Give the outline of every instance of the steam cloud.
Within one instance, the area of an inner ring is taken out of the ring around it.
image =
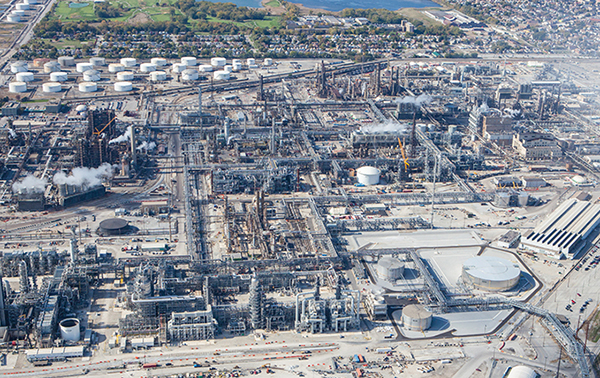
[[[96,186],[101,184],[103,178],[112,176],[112,168],[110,164],[104,162],[100,167],[96,168],[79,167],[73,169],[71,175],[67,176],[63,171],[59,172],[54,175],[53,180],[54,184],[59,185],[64,184],[78,186],[85,190],[87,188]]]
[[[156,143],[154,142],[147,143],[146,141],[143,141],[142,144],[135,149],[139,150],[144,150],[144,149],[148,151],[152,150],[156,147]]]
[[[400,132],[406,131],[409,127],[405,124],[397,123],[398,122],[387,121],[389,122],[372,125],[366,126],[362,126],[360,130],[367,134],[379,133]]]
[[[480,113],[487,113],[489,110],[489,105],[488,107],[487,102],[483,102],[480,107],[479,110]]]
[[[422,94],[417,97],[409,96],[407,96],[396,100],[397,103],[409,103],[419,107],[423,105],[429,104],[433,99],[431,95]]]
[[[30,174],[30,175],[26,176],[23,180],[19,182],[15,182],[12,187],[13,192],[16,193],[20,192],[25,193],[43,193],[47,184],[47,180],[38,178]]]
[[[109,144],[119,143],[123,142],[127,142],[130,140],[131,136],[131,126],[129,126],[126,130],[124,134],[120,135],[120,136],[109,141]]]
[[[507,108],[503,110],[505,111],[503,112],[507,113],[507,116],[511,118],[514,118],[520,115],[521,113],[521,111],[520,110],[516,110],[508,108]]]
[[[13,129],[9,128],[8,127],[8,132],[9,132],[12,138],[17,138],[17,134],[16,133]]]

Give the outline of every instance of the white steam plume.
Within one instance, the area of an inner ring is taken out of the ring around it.
[[[142,144],[135,149],[140,150],[145,150],[149,151],[154,149],[156,147],[156,143],[154,142],[147,143],[146,141],[143,141]]]
[[[78,186],[85,190],[87,188],[97,186],[101,184],[103,178],[112,176],[112,168],[110,164],[104,162],[100,167],[96,168],[79,167],[73,169],[71,175],[67,176],[63,171],[59,172],[54,175],[53,180],[54,184],[59,185],[64,184]]]
[[[516,110],[508,108],[507,108],[503,110],[507,115],[505,116],[512,118],[514,118],[520,115],[521,113],[521,111],[520,110]]]
[[[419,97],[407,96],[396,100],[397,103],[409,103],[414,104],[414,105],[419,107],[423,105],[429,104],[433,99],[432,96],[426,94],[422,94],[418,96]]]
[[[13,184],[12,189],[14,193],[22,192],[25,193],[43,193],[47,184],[47,180],[38,178],[30,174],[28,175],[22,180]]]
[[[405,124],[389,121],[388,122],[366,126],[362,126],[360,129],[364,134],[384,133],[397,132],[397,133],[405,131],[408,129],[408,126]]]
[[[120,135],[120,136],[109,141],[109,144],[125,142],[127,142],[130,140],[131,136],[131,126],[129,126],[126,130],[124,134]]]
[[[480,113],[487,113],[489,110],[489,105],[488,107],[487,102],[483,102],[480,107],[479,110]]]
[[[8,127],[8,132],[9,132],[12,138],[16,138],[17,136],[16,132],[13,129],[9,128]]]

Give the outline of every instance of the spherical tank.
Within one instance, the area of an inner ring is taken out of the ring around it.
[[[80,62],[82,63],[77,63],[76,67],[76,71],[80,73],[82,73],[86,71],[94,69],[94,67],[91,63],[87,62]]]
[[[16,79],[16,81],[25,82],[30,82],[34,80],[34,74],[31,72],[20,72],[15,75]]]
[[[462,276],[464,282],[472,285],[476,288],[488,291],[504,291],[512,289],[520,280],[521,272],[520,268],[515,264],[505,259],[492,256],[477,256],[467,260],[463,263]]]
[[[200,65],[198,68],[200,72],[212,72],[213,70],[213,66],[211,65]]]
[[[44,64],[44,72],[47,73],[59,72],[61,69],[61,67],[59,63],[54,61],[50,62],[48,62]]]
[[[121,64],[126,67],[132,67],[136,66],[137,62],[138,61],[134,58],[124,58],[120,59],[120,61]]]
[[[229,80],[230,77],[230,73],[225,71],[215,71],[213,75],[215,81],[216,80]]]
[[[97,67],[104,66],[105,64],[105,58],[101,57],[92,57],[91,59],[90,57],[90,62],[93,66]]]
[[[181,64],[183,64],[186,66],[196,66],[197,62],[197,59],[194,57],[184,57],[182,58],[181,59]]]
[[[111,63],[108,68],[109,72],[114,73],[121,72],[125,70],[125,68],[122,64],[118,63]]]
[[[27,84],[24,82],[13,82],[9,83],[9,92],[14,93],[22,93],[27,91]]]
[[[7,17],[7,21],[9,22],[16,23],[21,21],[21,16],[16,14],[9,14]]]
[[[88,93],[91,92],[95,92],[97,89],[97,84],[94,82],[81,82],[83,83],[79,83],[78,88],[80,92]]]
[[[151,61],[151,63],[155,64],[156,66],[160,66],[160,67],[168,65],[167,64],[167,60],[163,58],[152,58]]]
[[[50,82],[48,83],[44,83],[42,86],[43,92],[48,93],[54,93],[59,92],[62,90],[62,86],[60,83],[54,82]]]
[[[121,72],[118,72],[117,75],[117,80],[122,81],[126,81],[133,80],[134,76],[134,73],[130,71],[125,71]]]
[[[198,79],[199,76],[198,71],[191,69],[187,69],[183,71],[181,75],[182,80],[189,81],[198,80]]]
[[[153,81],[161,81],[166,80],[166,72],[162,71],[155,71],[150,73],[150,80]]]
[[[176,73],[180,73],[184,71],[186,68],[186,66],[184,64],[180,63],[174,63],[172,66],[172,72]]]
[[[68,79],[68,74],[65,72],[53,72],[51,73],[50,74],[50,81],[56,82],[60,82],[65,81]]]
[[[225,66],[226,62],[226,59],[221,57],[213,57],[215,58],[211,58],[211,65],[214,67],[221,67]]]
[[[22,4],[17,4],[16,7],[17,10],[29,10],[30,8],[29,4],[21,3]]]
[[[157,67],[157,65],[153,63],[142,63],[140,66],[140,71],[146,73],[148,73],[156,71]]]
[[[432,313],[427,309],[424,306],[417,304],[406,305],[402,310],[402,320],[404,328],[413,331],[422,331],[427,330],[431,326],[432,318]]]
[[[58,58],[58,62],[61,66],[62,67],[67,67],[74,66],[75,64],[74,58],[70,56],[62,56]]]
[[[121,82],[116,82],[114,85],[114,90],[118,92],[122,92],[131,91],[132,89],[132,84],[131,82],[123,81],[119,81]]]
[[[376,268],[378,276],[382,279],[391,281],[401,278],[404,272],[404,263],[403,263],[397,259],[390,256],[383,256],[377,263]]]
[[[10,65],[12,73],[25,72],[28,70],[28,64],[25,62],[18,61],[20,62],[15,62]]]
[[[92,82],[99,81],[100,79],[100,72],[96,70],[88,70],[83,73],[83,80],[88,82]]]
[[[376,168],[369,166],[364,166],[356,170],[359,183],[368,186],[373,185],[377,185],[379,182],[380,174],[380,170]]]
[[[66,341],[77,342],[80,340],[80,323],[78,319],[74,318],[69,318],[62,320],[59,324],[61,334],[61,338]]]

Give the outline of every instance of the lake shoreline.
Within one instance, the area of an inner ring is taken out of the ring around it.
[[[300,2],[288,1],[288,2],[297,6],[300,10],[302,15],[315,14],[320,13],[324,13],[334,15],[339,15],[343,10],[348,9],[382,9],[389,10],[394,12],[398,12],[407,9],[425,10],[430,9],[439,9],[445,7],[441,4],[435,3],[435,1],[427,0],[427,5],[420,7],[409,7],[411,6],[402,7],[392,10],[392,9],[377,7],[379,8],[371,7],[348,7],[343,9],[337,10],[331,10],[320,8],[312,8],[307,6]],[[268,10],[275,15],[279,15],[284,13],[284,7],[271,7],[266,5],[273,0],[261,0],[261,7]]]

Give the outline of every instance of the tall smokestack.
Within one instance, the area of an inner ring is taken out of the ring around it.
[[[198,94],[199,106],[198,110],[199,114],[202,114],[202,89],[199,85],[198,90]]]
[[[135,129],[132,124],[131,129],[131,158],[134,166],[136,166],[137,162],[136,161],[136,140]]]

